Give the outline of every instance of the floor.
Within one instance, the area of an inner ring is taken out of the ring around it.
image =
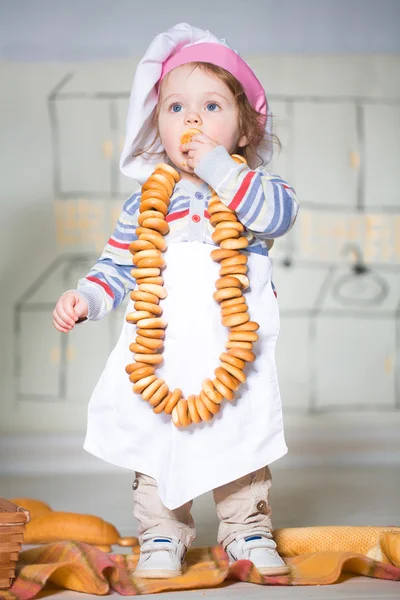
[[[274,527],[325,525],[400,525],[400,468],[395,465],[383,467],[312,467],[298,469],[275,467],[273,471],[273,484],[272,499]],[[6,498],[23,496],[40,499],[50,504],[53,509],[95,514],[113,523],[122,535],[135,535],[136,527],[131,511],[131,474],[119,472],[111,475],[107,474],[18,477],[14,476],[0,477],[0,495]],[[268,593],[268,600],[298,599],[351,600],[372,599],[400,599],[400,583],[358,577],[336,585],[316,587],[270,588],[237,582],[220,589],[166,593],[158,598],[182,600],[211,599],[238,599],[253,600],[265,598]],[[198,533],[194,546],[215,545],[217,523],[211,495],[207,494],[195,500],[193,511]],[[82,594],[65,591],[57,593],[57,598],[64,600],[82,598]],[[85,600],[99,597],[85,595]]]

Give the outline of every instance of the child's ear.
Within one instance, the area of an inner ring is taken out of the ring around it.
[[[249,143],[248,137],[244,135],[242,136],[241,136],[237,144],[238,147],[242,148],[248,145]]]

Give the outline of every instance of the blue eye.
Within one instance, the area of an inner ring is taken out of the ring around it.
[[[182,110],[182,106],[183,105],[179,104],[176,103],[171,106],[171,108],[172,112],[176,112],[176,113],[181,111]]]
[[[209,112],[214,112],[219,108],[218,104],[212,102],[207,104],[207,110],[211,111]]]

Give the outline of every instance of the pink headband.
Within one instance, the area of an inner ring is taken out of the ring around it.
[[[265,93],[261,84],[251,69],[243,59],[235,52],[229,48],[221,44],[209,42],[190,45],[185,47],[166,60],[163,64],[160,81],[172,70],[177,67],[192,62],[207,62],[223,68],[234,76],[242,85],[248,99],[252,107],[261,114],[267,115],[267,103]]]

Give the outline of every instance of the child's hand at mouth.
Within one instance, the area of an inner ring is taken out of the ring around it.
[[[190,169],[194,170],[198,165],[204,156],[205,156],[214,150],[220,144],[205,134],[192,129],[182,135],[181,141],[186,141],[179,146],[179,150],[186,155],[186,158],[184,166]],[[187,141],[187,134],[191,137],[190,141]]]

